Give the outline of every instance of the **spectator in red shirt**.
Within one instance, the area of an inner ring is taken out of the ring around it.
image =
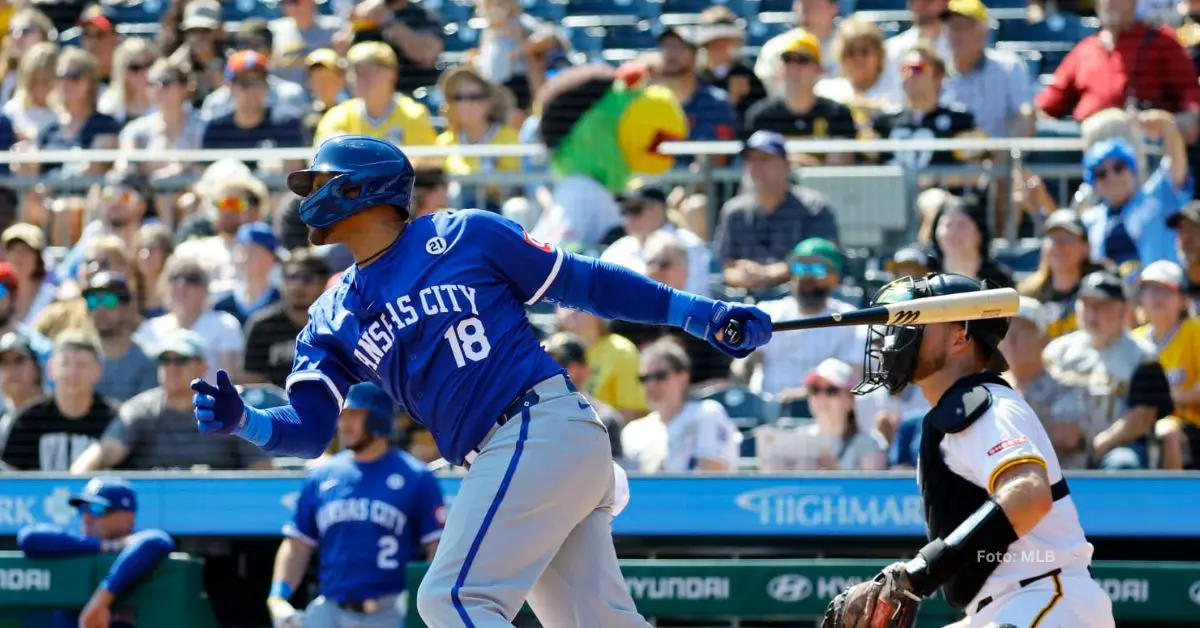
[[[1068,55],[1055,72],[1051,81],[1036,98],[1036,107],[1051,117],[1059,118],[1070,114],[1079,122],[1104,108],[1137,109],[1163,109],[1173,113],[1194,112],[1200,107],[1200,85],[1188,54],[1169,30],[1154,28],[1135,18],[1136,0],[1097,0],[1097,13],[1103,26],[1100,32],[1081,41]]]

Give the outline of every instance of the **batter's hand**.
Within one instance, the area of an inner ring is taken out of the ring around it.
[[[757,308],[740,304],[720,301],[714,302],[705,300],[696,302],[693,310],[709,310],[690,312],[684,327],[685,331],[708,342],[726,354],[734,358],[745,358],[756,349],[769,341],[772,333],[772,324],[769,316]],[[726,337],[726,329],[731,322],[736,322],[739,332],[734,338]]]
[[[273,628],[303,628],[302,615],[288,601],[278,597],[271,597],[266,601],[271,618]]]
[[[195,394],[193,399],[194,411],[199,433],[229,434],[234,433],[240,426],[245,416],[245,405],[225,370],[218,370],[215,386],[199,378],[190,383]]]

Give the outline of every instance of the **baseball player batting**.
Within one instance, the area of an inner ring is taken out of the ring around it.
[[[345,449],[310,472],[303,483],[292,520],[283,527],[285,538],[277,553],[268,607],[274,628],[395,628],[403,623],[407,609],[405,566],[424,547],[431,557],[442,532],[445,513],[442,494],[436,479],[423,463],[407,453],[392,449],[388,440],[395,414],[395,404],[381,388],[369,382],[352,385],[337,424],[338,438]],[[319,595],[301,614],[288,601],[304,576],[315,547],[320,552]]]
[[[1094,547],[1085,538],[1073,500],[1050,441],[1041,422],[1021,396],[998,375],[1009,368],[998,347],[1010,326],[1007,317],[924,325],[871,325],[866,351],[864,380],[855,390],[861,394],[883,387],[895,394],[915,382],[932,406],[922,425],[918,474],[930,542],[911,561],[894,563],[870,581],[857,585],[835,598],[827,612],[823,627],[903,628],[914,624],[918,601],[941,588],[949,604],[967,614],[959,626],[974,628],[1104,628],[1114,626],[1110,599],[1088,573]],[[985,289],[979,282],[959,274],[932,274],[920,279],[902,278],[883,287],[871,302],[874,307],[934,296],[972,293]]]
[[[196,418],[201,432],[237,435],[275,453],[314,458],[327,446],[349,386],[362,381],[377,383],[431,433],[447,461],[469,467],[447,519],[441,543],[417,595],[421,619],[437,628],[508,626],[526,600],[545,626],[644,626],[621,577],[611,534],[614,475],[608,436],[596,413],[539,343],[526,316],[525,306],[547,300],[603,317],[680,327],[732,356],[744,357],[771,338],[770,320],[761,310],[679,292],[622,268],[537,242],[512,221],[478,210],[442,212],[410,220],[414,169],[404,152],[388,142],[361,136],[338,136],[321,144],[310,168],[289,174],[288,187],[303,198],[299,211],[314,244],[344,244],[357,261],[310,309],[308,323],[298,337],[293,371],[286,381],[290,405],[265,411],[245,407],[226,373],[218,372],[216,382],[194,381]],[[736,342],[727,342],[719,331],[732,320],[744,330]]]

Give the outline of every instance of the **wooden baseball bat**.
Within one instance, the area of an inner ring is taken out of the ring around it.
[[[973,292],[927,297],[839,313],[791,320],[774,322],[772,328],[776,332],[828,327],[875,324],[900,325],[920,325],[982,319],[1012,317],[1019,310],[1019,294],[1013,288],[998,288]],[[742,326],[736,321],[730,321],[723,330],[724,339],[734,345],[741,340]]]

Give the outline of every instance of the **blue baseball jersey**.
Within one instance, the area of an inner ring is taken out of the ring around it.
[[[292,520],[284,526],[284,534],[320,549],[319,581],[321,594],[337,602],[366,600],[399,593],[405,590],[405,566],[411,559],[424,559],[418,553],[422,546],[440,539],[445,515],[442,493],[435,477],[422,462],[404,452],[392,450],[379,459],[368,463],[357,462],[350,451],[341,452],[311,471],[304,481]]]
[[[413,220],[393,247],[364,269],[353,266],[344,273],[339,284],[324,293],[309,310],[310,321],[298,337],[293,371],[287,381],[289,390],[297,381],[314,380],[325,384],[341,407],[349,386],[362,380],[376,383],[431,432],[442,455],[456,465],[482,440],[505,408],[540,381],[564,371],[541,347],[523,308],[542,299],[564,265],[564,252],[531,239],[517,224],[492,213],[475,210],[438,212]]]

